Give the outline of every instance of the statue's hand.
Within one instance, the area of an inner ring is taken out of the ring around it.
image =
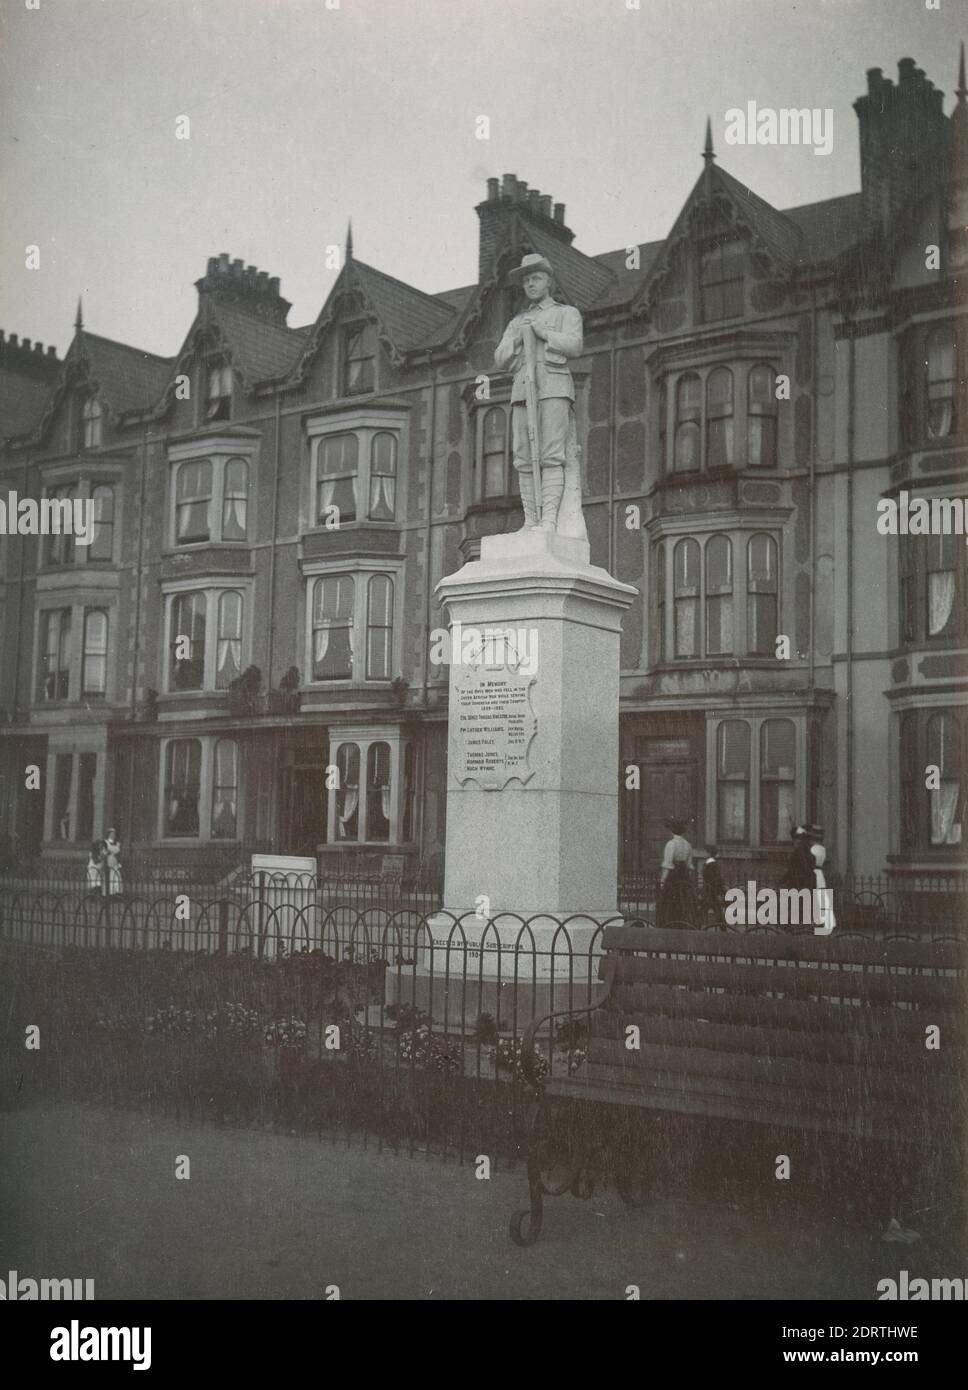
[[[536,320],[531,323],[532,330],[537,338],[547,341],[547,331],[539,321]]]

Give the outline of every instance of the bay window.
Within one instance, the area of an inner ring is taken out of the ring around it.
[[[306,421],[311,465],[309,485],[310,496],[305,503],[307,528],[338,529],[347,524],[367,522],[387,523],[395,521],[399,501],[400,455],[400,433],[405,417],[401,411],[387,411],[377,406],[344,411],[337,420],[332,416],[319,416]]]
[[[936,708],[928,706],[901,712],[899,723],[900,783],[900,850],[905,855],[962,859],[968,790],[968,707]]]
[[[778,469],[779,465],[779,405],[776,398],[777,373],[772,365],[761,362],[750,364],[734,361],[667,375],[656,394],[662,412],[659,423],[660,457],[667,476],[736,468]],[[672,408],[672,457],[667,455],[666,383],[670,385]]]
[[[309,580],[308,614],[309,618],[307,669],[312,683],[347,682],[390,682],[393,673],[396,588],[393,575],[387,572],[361,569],[353,572],[333,571],[318,574]]]
[[[196,456],[200,445],[178,446],[169,451],[173,466],[173,488],[171,522],[171,540],[174,547],[245,541],[249,535],[249,515],[250,461],[234,453],[233,441],[206,440],[204,457]]]
[[[411,742],[397,726],[336,729],[331,733],[330,762],[335,766],[336,776],[328,794],[328,839],[330,843],[402,844],[410,842],[413,836],[414,758]]]
[[[248,641],[245,624],[247,591],[223,584],[216,587],[171,589],[168,593],[168,691],[225,691],[245,668],[245,649]]]
[[[207,840],[237,839],[239,834],[239,785],[240,763],[238,742],[233,738],[190,737],[168,739],[163,746],[163,770],[161,816],[163,838]]]
[[[774,849],[788,844],[792,828],[804,817],[808,804],[814,806],[813,795],[804,784],[807,768],[807,718],[802,713],[792,717],[778,717],[769,713],[708,718],[708,787],[707,824],[716,828],[711,837],[719,844],[755,848]]]

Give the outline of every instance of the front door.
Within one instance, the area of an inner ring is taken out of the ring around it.
[[[658,871],[661,863],[663,849],[670,833],[663,823],[667,817],[674,816],[686,821],[686,836],[694,845],[698,834],[697,823],[698,769],[690,738],[645,738],[637,739],[635,765],[638,770],[638,789],[626,789],[623,793],[623,875],[636,875]]]
[[[282,852],[293,855],[314,856],[319,845],[325,842],[327,829],[325,771],[321,766],[297,766],[286,769],[288,785],[285,790],[286,823]]]

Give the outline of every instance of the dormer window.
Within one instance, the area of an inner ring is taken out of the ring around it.
[[[344,335],[343,378],[343,394],[350,395],[372,392],[375,388],[376,332],[372,323],[354,325],[346,329]]]
[[[84,400],[82,408],[82,448],[89,449],[100,447],[102,440],[102,432],[101,428],[102,414],[101,406],[96,397],[89,397]]]
[[[744,244],[736,238],[722,240],[701,250],[699,256],[699,321],[708,323],[739,316],[744,313]]]
[[[227,420],[231,417],[232,384],[232,369],[228,364],[222,363],[210,364],[208,373],[207,416],[208,421]]]

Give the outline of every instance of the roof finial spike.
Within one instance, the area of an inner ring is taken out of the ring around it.
[[[965,53],[965,45],[963,40],[960,45],[960,49],[958,79],[958,85],[956,89],[956,94],[960,104],[964,104],[967,95],[966,88]]]
[[[707,164],[716,157],[714,152],[711,125],[711,118],[707,116],[707,119],[703,157]]]
[[[77,306],[76,316],[74,326],[77,333],[83,332],[83,321],[82,298],[83,297],[79,296]]]
[[[348,262],[353,259],[353,247],[352,224],[351,219],[348,220],[345,247],[345,261]]]

